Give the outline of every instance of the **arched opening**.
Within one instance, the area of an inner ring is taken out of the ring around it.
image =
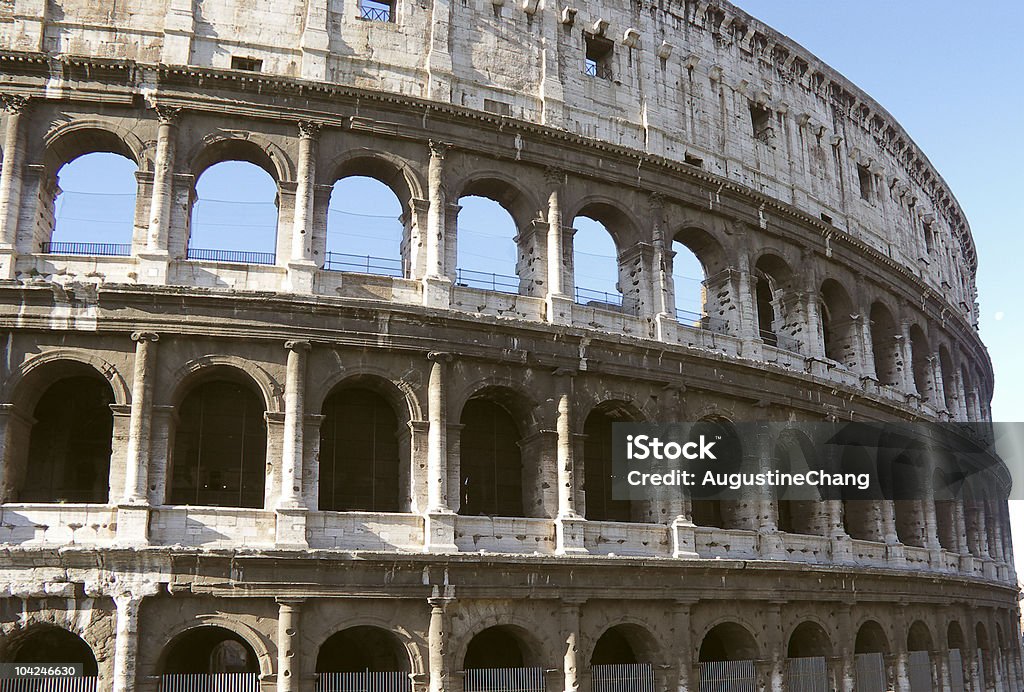
[[[857,366],[857,324],[852,315],[854,311],[852,301],[843,286],[833,279],[826,279],[821,286],[819,303],[823,345],[826,357],[851,369]]]
[[[787,689],[804,690],[827,690],[829,686],[828,660],[832,655],[832,646],[829,636],[819,624],[812,622],[803,622],[791,634],[788,644],[786,677]]]
[[[367,626],[356,626],[337,632],[326,640],[320,648],[316,659],[317,692],[347,692],[351,690],[387,690],[391,692],[409,692],[411,688],[409,656],[398,637],[393,633],[379,627]]]
[[[792,274],[790,269],[781,258],[773,255],[763,255],[756,262],[753,275],[754,282],[755,304],[759,337],[767,345],[793,351],[799,351],[798,342],[794,337],[787,318],[788,304]]]
[[[639,522],[644,520],[639,503],[613,499],[613,423],[635,421],[637,416],[621,402],[604,402],[589,413],[584,424],[583,465],[585,509],[585,515],[588,520],[601,521]]]
[[[858,630],[855,642],[855,661],[856,689],[868,692],[882,692],[891,689],[885,657],[889,654],[888,640],[881,625],[874,621],[867,621]]]
[[[522,436],[514,418],[506,407],[485,395],[472,398],[464,406],[460,420],[462,427],[460,449],[460,514],[474,516],[524,517],[523,468],[520,444]]]
[[[921,456],[913,451],[902,451],[889,465],[892,480],[893,504],[897,537],[902,544],[925,548],[926,535],[923,503],[920,498],[924,497],[923,469],[921,469]]]
[[[930,692],[934,689],[933,682],[933,667],[931,657],[933,646],[931,634],[927,627],[921,620],[913,622],[908,631],[907,643],[908,657],[908,675],[911,692]]]
[[[777,492],[778,530],[788,533],[823,536],[828,535],[828,509],[816,486],[792,486]],[[812,444],[804,435],[792,430],[787,430],[781,434],[774,448],[775,467],[781,472],[797,474],[805,474],[813,470],[821,470]]]
[[[114,400],[110,384],[88,366],[68,366],[75,375],[58,380],[45,389],[35,406],[23,480],[16,498],[22,502],[62,502],[107,503],[109,498],[109,478],[112,447],[113,415],[110,407]]]
[[[964,399],[963,404],[966,414],[966,420],[973,422],[977,420],[975,408],[976,398],[972,391],[973,383],[965,364],[960,370],[960,381]]]
[[[97,661],[91,648],[81,637],[67,630],[51,625],[32,626],[22,633],[14,633],[0,655],[0,661],[18,664],[42,664],[73,663],[82,665],[83,676],[94,677],[98,675]]]
[[[573,221],[573,265],[575,285],[575,299],[577,303],[599,308],[634,313],[637,307],[635,299],[631,301],[624,297],[620,281],[620,267],[617,248],[614,238],[606,226],[599,221],[585,216],[578,216]]]
[[[409,276],[402,249],[403,239],[411,222],[403,205],[391,187],[376,178],[365,175],[350,175],[336,181],[332,186],[327,210],[326,241],[323,268],[327,270],[390,276],[400,278]]]
[[[527,287],[520,278],[518,269],[520,250],[517,244],[520,232],[514,216],[509,210],[522,201],[516,189],[500,181],[483,180],[468,184],[459,201],[460,209],[457,222],[457,260],[456,281],[458,285],[498,292],[517,294]]]
[[[642,690],[653,689],[655,684],[655,674],[650,655],[644,644],[650,635],[636,625],[617,625],[606,630],[595,644],[590,660],[591,676],[594,690]]]
[[[963,495],[965,528],[967,536],[967,545],[969,553],[975,557],[983,557],[987,549],[988,544],[987,533],[987,524],[984,518],[984,509],[983,492],[966,483],[963,489]]]
[[[162,672],[166,689],[189,689],[180,685],[188,680],[200,685],[207,680],[209,675],[231,675],[237,680],[255,681],[259,672],[258,660],[255,652],[249,643],[238,634],[222,627],[214,626],[201,626],[189,630],[179,635],[169,643],[163,656]]]
[[[44,253],[81,255],[130,255],[137,214],[136,206],[138,185],[136,175],[139,163],[130,147],[118,136],[106,130],[88,129],[75,131],[54,141],[44,154],[44,169],[39,190],[40,210],[36,232],[37,247]]]
[[[910,326],[911,361],[913,378],[917,392],[923,401],[932,401],[934,397],[934,380],[932,372],[931,351],[926,335],[919,325]]]
[[[252,264],[274,264],[276,259],[279,200],[275,167],[265,152],[252,142],[220,142],[205,150],[193,167],[198,172],[191,202],[187,259]]]
[[[263,400],[251,384],[226,368],[217,368],[191,387],[181,400],[175,429],[171,473],[169,504],[260,508],[264,506],[267,434]]]
[[[900,333],[892,314],[883,304],[876,302],[871,307],[870,316],[872,345],[875,367],[875,374],[878,381],[884,385],[897,385],[901,383],[902,361],[898,340]]]
[[[733,302],[725,252],[718,240],[702,229],[694,227],[684,227],[676,232],[670,243],[670,261],[676,314],[676,318],[683,324],[722,333],[728,331],[727,315]]]
[[[357,380],[335,389],[324,402],[320,432],[319,477],[319,509],[329,511],[398,512],[401,507],[402,484],[399,420],[391,404],[379,393]]]
[[[712,628],[704,637],[699,648],[698,663],[700,689],[705,690],[726,689],[725,685],[729,683],[732,689],[756,689],[757,676],[755,662],[759,657],[759,649],[755,639],[745,627],[736,623],[722,623]]]
[[[976,655],[978,667],[978,681],[980,684],[980,689],[987,690],[990,681],[995,682],[995,675],[994,662],[986,627],[980,621],[975,628],[975,639],[977,647]]]
[[[725,529],[754,529],[754,519],[746,509],[750,504],[744,499],[744,493],[751,490],[734,490],[701,485],[690,489],[692,520],[695,525]],[[743,456],[742,445],[736,430],[730,421],[717,416],[709,416],[696,422],[689,433],[689,439],[698,440],[702,435],[706,440],[716,440],[715,453],[717,458],[713,460],[699,459],[688,463],[688,469],[695,474],[695,478],[703,478],[708,471],[720,474],[740,472]]]
[[[135,224],[138,165],[134,160],[120,153],[92,152],[78,157],[62,166],[57,174],[56,198],[53,202],[53,231],[49,241],[43,243],[42,252],[56,254],[130,256]]]
[[[885,534],[882,517],[882,499],[878,482],[878,473],[876,465],[864,448],[857,446],[848,446],[843,450],[840,463],[842,474],[867,474],[871,481],[869,489],[862,491],[855,487],[844,488],[843,512],[844,530],[853,539],[872,541],[885,541]]]
[[[959,551],[959,538],[957,534],[956,517],[957,508],[956,501],[951,485],[947,480],[946,463],[933,470],[932,479],[932,485],[934,496],[934,506],[937,536],[941,547],[946,550],[955,552]]]
[[[512,626],[500,625],[486,629],[474,636],[467,647],[463,665],[465,673],[464,692],[503,692],[507,690],[515,690],[525,692],[544,692],[544,671],[537,656],[526,643],[525,633]]]
[[[963,653],[967,650],[964,635],[958,622],[949,622],[946,633],[947,641],[947,651],[950,689],[955,690],[965,689],[965,676]]]
[[[672,275],[675,304],[675,316],[681,323],[698,328],[708,328],[707,290],[706,281],[708,277],[705,267],[694,250],[680,238],[691,238],[681,233],[671,242],[672,258]]]

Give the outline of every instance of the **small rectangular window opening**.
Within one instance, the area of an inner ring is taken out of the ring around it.
[[[231,68],[241,70],[255,72],[260,72],[262,67],[262,60],[250,57],[232,56],[231,61]]]
[[[369,0],[359,0],[359,16],[362,20],[381,22],[393,22],[395,15],[395,1]]]
[[[933,252],[934,240],[933,223],[926,220],[923,224],[923,231],[926,251],[929,255]]]
[[[586,75],[611,81],[614,77],[611,62],[614,51],[614,43],[606,37],[584,33],[586,48],[585,66],[584,71]]]
[[[833,218],[829,215],[823,212],[820,215],[821,220],[825,222],[825,223],[832,224],[833,222]]]
[[[485,112],[505,116],[511,116],[512,112],[512,108],[510,104],[503,102],[485,98],[483,103]]]
[[[861,198],[867,201],[873,200],[873,175],[866,165],[857,164]]]
[[[749,107],[753,137],[761,141],[768,142],[774,137],[774,129],[772,123],[772,114],[771,110],[757,103],[750,102]]]
[[[689,165],[701,168],[703,167],[703,159],[688,153],[684,155],[684,162]]]

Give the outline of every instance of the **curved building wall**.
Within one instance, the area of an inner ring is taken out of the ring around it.
[[[638,503],[617,515],[586,495],[599,421],[988,421],[993,372],[975,326],[974,251],[966,221],[944,183],[896,122],[873,101],[797,45],[726,3],[565,7],[534,2],[376,3],[376,15],[354,1],[263,6],[197,2],[110,6],[16,0],[0,9],[4,140],[0,198],[0,324],[6,343],[0,399],[0,538],[6,558],[0,569],[0,658],[13,661],[52,640],[54,627],[77,634],[94,654],[103,689],[166,689],[207,643],[223,667],[241,659],[263,689],[313,690],[330,636],[356,626],[383,629],[398,652],[389,664],[418,691],[472,689],[478,641],[518,641],[520,667],[541,670],[547,690],[588,689],[610,641],[651,670],[661,689],[694,689],[722,658],[749,664],[759,684],[778,690],[800,669],[791,659],[827,658],[828,686],[849,690],[878,653],[886,686],[908,689],[925,668],[934,684],[954,684],[956,667],[977,688],[1019,689],[1018,608],[1002,466],[977,474],[963,496],[858,505],[829,500],[787,515],[770,494],[742,498],[709,518],[684,497]],[[58,169],[90,151],[121,153],[139,166],[131,243],[59,247],[52,242]],[[226,159],[253,162],[274,178],[278,217],[273,253],[209,252],[190,244],[197,178]],[[352,174],[374,177],[392,189],[403,208],[399,270],[382,273],[336,271],[327,252],[327,211],[332,184]],[[465,284],[458,275],[458,199],[471,193],[497,200],[516,222],[517,274],[504,292]],[[573,263],[574,217],[600,220],[615,239],[619,300],[582,300]],[[338,415],[355,407],[384,411],[389,453],[371,458],[376,486],[368,490],[331,464],[348,441]],[[466,474],[481,473],[472,410],[501,418],[503,512],[466,501]],[[705,270],[703,314],[679,317],[674,308],[672,241],[692,249]],[[74,406],[96,417],[76,441],[59,432]],[[768,459],[788,441],[765,433],[748,453]],[[929,478],[942,460],[925,458],[919,471]],[[110,426],[109,446],[90,433]],[[238,467],[216,466],[230,452]]]

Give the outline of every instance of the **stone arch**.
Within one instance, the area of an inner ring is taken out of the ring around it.
[[[271,644],[254,628],[243,622],[225,615],[205,615],[198,618],[199,624],[192,622],[182,627],[173,628],[165,637],[156,665],[157,674],[164,674],[168,665],[168,658],[172,651],[173,646],[184,638],[202,630],[215,629],[224,630],[242,640],[255,656],[258,669],[261,677],[273,674],[275,657],[271,653]]]
[[[55,175],[61,166],[84,154],[99,152],[119,154],[134,161],[142,173],[152,171],[152,161],[147,155],[147,144],[134,132],[116,123],[97,119],[85,118],[72,120],[51,128],[43,137],[44,155],[44,166]]]
[[[951,353],[947,344],[944,343],[939,346],[939,363],[943,386],[944,402],[945,409],[955,415],[958,413],[957,399],[959,395],[956,391],[955,372]]]
[[[707,471],[724,472],[739,472],[743,456],[742,443],[732,419],[713,408],[706,413],[699,417],[690,432],[691,437],[703,435],[713,439],[721,436],[717,443],[718,461],[697,460],[689,465],[690,469],[701,478]],[[690,490],[692,518],[694,525],[726,529],[754,529],[751,516],[744,511],[745,504],[740,494],[735,491],[712,491],[705,493]]]
[[[178,368],[170,378],[169,397],[164,403],[175,405],[179,404],[185,393],[197,382],[223,369],[240,372],[259,392],[268,413],[279,413],[284,411],[283,394],[283,387],[261,366],[250,360],[234,355],[212,354],[193,359]]]
[[[602,408],[619,416],[625,421],[641,423],[651,421],[652,417],[636,402],[637,398],[634,394],[620,389],[606,389],[595,395],[587,395],[576,403],[576,412],[573,422],[577,433],[582,433],[585,419],[594,411]]]
[[[513,219],[518,230],[522,232],[535,220],[542,209],[541,203],[531,189],[522,184],[521,179],[501,170],[491,168],[472,171],[450,184],[453,201],[469,196],[483,197],[498,203]]]
[[[822,334],[821,341],[826,357],[842,364],[851,369],[857,365],[859,347],[858,323],[853,316],[856,311],[850,294],[840,282],[833,278],[826,278],[819,287],[819,309]]]
[[[356,366],[331,371],[327,378],[318,382],[307,390],[306,407],[308,411],[320,411],[328,397],[339,387],[354,383],[365,384],[379,393],[388,400],[404,422],[424,420],[424,412],[416,390],[410,383],[404,380],[395,381],[388,369],[368,363],[362,363]]]
[[[584,196],[567,204],[566,209],[572,211],[562,217],[570,223],[576,218],[582,216],[601,223],[612,237],[619,255],[629,248],[644,240],[644,237],[640,230],[641,226],[633,211],[619,200],[605,195],[595,193]]]
[[[875,370],[875,375],[880,384],[895,386],[901,385],[902,371],[904,367],[901,350],[897,341],[901,334],[893,312],[883,300],[876,300],[871,304],[869,316],[871,325],[870,329]]]
[[[932,355],[928,338],[924,330],[920,325],[915,323],[910,328],[911,371],[914,385],[919,396],[925,401],[934,401],[935,385],[931,361]]]
[[[382,627],[374,625],[363,625],[346,622],[345,627],[336,630],[323,641],[317,649],[316,673],[334,673],[389,672],[412,673],[413,662],[408,649],[408,642],[396,634],[391,627]]]
[[[949,622],[946,631],[946,643],[948,649],[960,649],[962,652],[966,647],[967,643],[962,629],[958,621],[954,620]]]
[[[40,393],[41,384],[38,379],[48,366],[65,362],[79,363],[91,367],[107,380],[111,387],[117,405],[129,405],[131,401],[131,391],[117,367],[94,352],[70,347],[55,347],[27,357],[7,378],[2,385],[2,400],[20,407],[34,404]]]
[[[420,647],[417,642],[417,636],[407,628],[387,618],[364,615],[345,620],[344,627],[340,629],[324,628],[323,634],[314,640],[315,650],[319,652],[325,643],[337,633],[345,630],[363,627],[385,630],[395,637],[407,657],[410,668],[409,672],[413,675],[427,673],[427,662]]]
[[[868,618],[861,622],[856,631],[854,649],[856,654],[871,653],[881,653],[887,656],[890,652],[889,637],[880,623],[876,620]]]
[[[787,658],[825,657],[829,659],[833,654],[833,644],[826,628],[819,621],[812,619],[805,619],[793,628],[787,640]]]
[[[930,627],[923,620],[915,620],[908,629],[907,636],[907,650],[912,652],[915,651],[930,651],[934,650],[934,641]]]
[[[83,676],[96,677],[100,669],[96,654],[96,646],[80,633],[71,628],[51,623],[34,622],[11,632],[0,641],[0,660],[12,663],[81,663],[83,667]]]
[[[813,487],[790,487],[782,491],[774,490],[777,503],[778,529],[785,532],[809,535],[829,536],[829,520],[827,507],[823,504],[823,500],[834,498],[823,497],[819,488]],[[793,428],[787,428],[780,433],[775,442],[773,452],[776,467],[781,471],[793,473],[805,473],[812,470],[824,470],[823,460],[819,458],[814,444],[805,432]]]
[[[609,661],[605,663],[649,663],[658,664],[663,662],[664,652],[663,648],[659,643],[658,637],[653,633],[650,623],[645,622],[639,618],[627,616],[608,619],[595,628],[594,635],[588,638],[587,649],[581,652],[580,660],[594,663],[594,655],[600,653],[599,646],[603,638],[610,633],[616,633],[627,643],[637,660],[633,661]]]
[[[612,458],[613,445],[612,430],[615,422],[642,422],[647,418],[631,401],[618,398],[607,398],[610,393],[606,393],[602,400],[592,406],[575,422],[583,433],[582,454],[576,454],[576,475],[582,482],[584,501],[583,513],[587,519],[609,521],[642,522],[651,520],[646,506],[646,502],[614,499],[612,488],[613,465]]]
[[[698,662],[753,660],[759,660],[761,656],[760,648],[752,632],[752,628],[739,622],[735,618],[729,619],[723,618],[707,628],[699,639],[698,656]]]
[[[217,163],[234,160],[251,163],[263,169],[278,183],[296,180],[294,163],[282,148],[263,135],[256,133],[228,130],[220,130],[200,138],[185,158],[189,171],[197,182],[205,170]]]
[[[344,151],[329,162],[326,167],[327,174],[325,183],[331,185],[347,177],[360,176],[372,178],[390,188],[402,205],[403,212],[407,217],[411,215],[413,200],[426,199],[426,187],[415,166],[406,159],[392,153],[368,148],[358,148]]]
[[[758,334],[766,345],[796,350],[793,335],[794,312],[799,308],[793,301],[794,275],[790,265],[780,253],[769,250],[751,258],[753,292]]]
[[[557,650],[557,645],[540,634],[536,623],[527,618],[510,613],[502,615],[491,615],[477,621],[460,636],[453,637],[450,650],[455,654],[455,660],[464,663],[471,643],[478,635],[492,629],[499,628],[515,637],[523,650],[524,658],[523,665],[527,667],[538,666],[549,668],[547,653]]]

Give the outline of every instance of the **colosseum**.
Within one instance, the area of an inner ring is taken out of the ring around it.
[[[3,134],[0,185],[0,632],[1,690],[204,692],[429,692],[1022,690],[1019,612],[1009,532],[1006,465],[979,467],[955,496],[934,491],[942,454],[919,454],[912,465],[926,492],[917,499],[782,501],[766,489],[715,502],[681,494],[645,502],[612,496],[612,426],[624,422],[693,421],[725,433],[741,423],[762,425],[743,458],[819,469],[842,466],[839,453],[823,454],[789,422],[983,423],[991,420],[992,366],[978,334],[975,249],[966,217],[941,176],[896,120],[869,96],[802,47],[726,1],[507,0],[6,0],[0,4],[0,92]],[[250,164],[273,181],[276,228],[269,251],[210,246],[196,212],[202,176],[224,161]],[[119,241],[73,236],[58,175],[94,154],[116,155],[133,165],[130,223]],[[394,256],[360,261],[327,234],[331,192],[354,176],[387,186],[402,209]],[[491,199],[513,219],[514,276],[478,281],[459,264],[460,200]],[[616,290],[591,294],[578,276],[577,219],[601,226],[615,244]],[[673,263],[690,252],[703,271],[698,310],[679,310]],[[40,683],[15,671],[73,662],[79,675]]]

